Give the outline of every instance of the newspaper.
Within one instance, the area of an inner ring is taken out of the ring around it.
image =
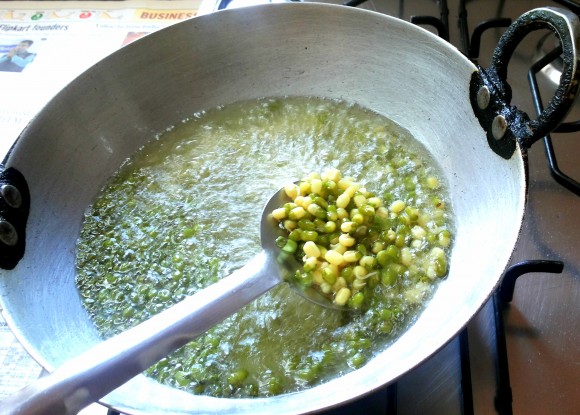
[[[120,1],[90,2],[85,1],[63,2],[0,2],[0,160],[2,160],[23,129],[39,110],[61,89],[82,72],[109,54],[140,37],[181,21],[194,17],[199,11],[201,0],[175,1]],[[0,313],[0,401],[30,383],[40,375],[42,369],[25,351],[10,331]]]
[[[0,2],[0,161],[4,156],[22,130],[38,111],[63,87],[82,72],[109,54],[140,37],[196,15],[202,0],[181,1],[65,2]]]

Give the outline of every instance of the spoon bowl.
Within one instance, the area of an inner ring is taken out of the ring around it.
[[[336,304],[313,288],[302,286],[294,277],[295,271],[302,267],[302,264],[298,261],[294,255],[288,254],[280,250],[276,243],[277,238],[281,236],[286,237],[288,233],[279,227],[277,222],[272,217],[271,212],[275,209],[292,200],[286,194],[284,189],[282,188],[271,197],[266,204],[262,212],[260,226],[260,240],[263,252],[275,259],[275,264],[271,264],[272,268],[272,275],[277,275],[280,281],[288,283],[293,290],[306,299],[323,307],[333,309],[340,311],[354,311],[354,310]]]

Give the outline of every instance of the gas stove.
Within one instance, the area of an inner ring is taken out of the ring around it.
[[[580,406],[580,286],[580,234],[576,220],[580,215],[580,154],[579,127],[580,106],[576,104],[565,123],[555,133],[534,144],[529,152],[529,200],[521,237],[500,288],[462,332],[428,360],[384,389],[325,414],[491,414],[578,414]],[[543,6],[563,7],[580,14],[580,2],[569,1],[407,0],[350,0],[344,5],[367,9],[413,22],[449,41],[475,63],[487,68],[498,39],[510,22],[526,11]],[[553,94],[560,75],[560,66],[554,34],[539,31],[532,34],[520,44],[510,62],[508,80],[513,90],[513,103],[533,118]],[[256,4],[255,0],[207,0],[202,3],[201,13]]]

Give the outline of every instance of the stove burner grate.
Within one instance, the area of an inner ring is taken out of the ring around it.
[[[555,150],[552,141],[551,137],[548,133],[543,139],[550,172],[555,181],[574,193],[580,197],[580,183],[565,173],[561,171],[559,167]],[[537,81],[536,74],[548,65],[559,58],[561,54],[561,48],[557,47],[533,64],[530,68],[528,74],[528,79],[536,111],[539,115],[543,110],[543,106]],[[562,123],[555,131],[557,133],[572,133],[580,131],[580,121]]]

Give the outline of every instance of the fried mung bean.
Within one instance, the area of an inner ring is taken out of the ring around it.
[[[278,245],[292,251],[312,241],[321,252],[304,263],[305,271],[314,271],[334,251],[348,263],[342,268],[324,267],[325,272],[304,272],[303,284],[315,282],[342,301],[349,295],[344,306],[365,311],[342,313],[312,304],[282,284],[181,349],[147,370],[147,375],[167,385],[203,395],[233,398],[265,397],[307,389],[358,368],[389,347],[423,310],[442,277],[438,276],[448,266],[435,248],[441,248],[447,258],[454,240],[451,206],[443,174],[428,154],[409,133],[382,116],[353,104],[310,97],[253,100],[200,112],[161,135],[128,160],[86,212],[77,250],[77,285],[86,310],[104,338],[119,333],[233,272],[259,251],[259,223],[262,206],[284,181],[303,176],[314,182],[301,184],[300,191],[313,187],[319,192],[347,191],[352,184],[337,175],[337,169],[365,185],[348,190],[351,204],[359,191],[374,209],[373,221],[381,225],[380,233],[364,223],[372,214],[366,207],[338,207],[319,197],[309,201],[326,210],[326,217],[304,216],[282,220],[289,237]],[[340,244],[341,223],[352,222],[349,233],[357,242],[350,247]],[[407,267],[401,261],[407,246],[413,262]],[[302,240],[303,231],[318,233],[314,240]],[[281,207],[286,215],[299,206],[289,203]],[[416,225],[426,230],[424,238],[413,230]],[[312,176],[308,173],[318,170],[324,173]]]
[[[298,222],[299,228],[303,230],[297,244],[288,234],[286,238],[280,237],[283,251],[293,253],[305,266],[296,272],[295,280],[308,287],[313,287],[335,304],[360,309],[375,293],[372,286],[363,281],[373,276],[387,286],[391,286],[408,271],[410,278],[415,278],[414,274],[423,273],[431,279],[446,276],[448,262],[445,251],[439,247],[432,247],[427,260],[420,261],[413,267],[416,260],[412,248],[419,251],[428,234],[426,229],[416,223],[423,214],[418,208],[407,205],[403,200],[395,200],[389,207],[391,213],[387,217],[381,209],[377,216],[390,220],[375,220],[376,212],[383,206],[383,200],[369,191],[360,183],[349,177],[344,177],[339,169],[330,169],[322,175],[311,173],[295,184],[285,185],[285,193],[296,207],[289,211],[283,207],[272,210],[271,215],[279,224],[280,228],[285,229],[284,221],[297,209],[302,208],[305,213]],[[345,213],[334,221],[332,226],[316,226],[315,222],[334,214],[339,209],[344,209]],[[448,245],[449,230],[441,231],[438,240],[444,248]],[[348,281],[343,277],[338,285],[337,278],[346,267],[355,278]],[[438,188],[438,180],[431,176],[425,181],[430,189]],[[292,241],[292,252],[284,244]],[[341,230],[336,240],[336,227]],[[320,177],[326,177],[325,187]],[[387,241],[379,239],[386,234]],[[393,226],[397,222],[405,226]]]

